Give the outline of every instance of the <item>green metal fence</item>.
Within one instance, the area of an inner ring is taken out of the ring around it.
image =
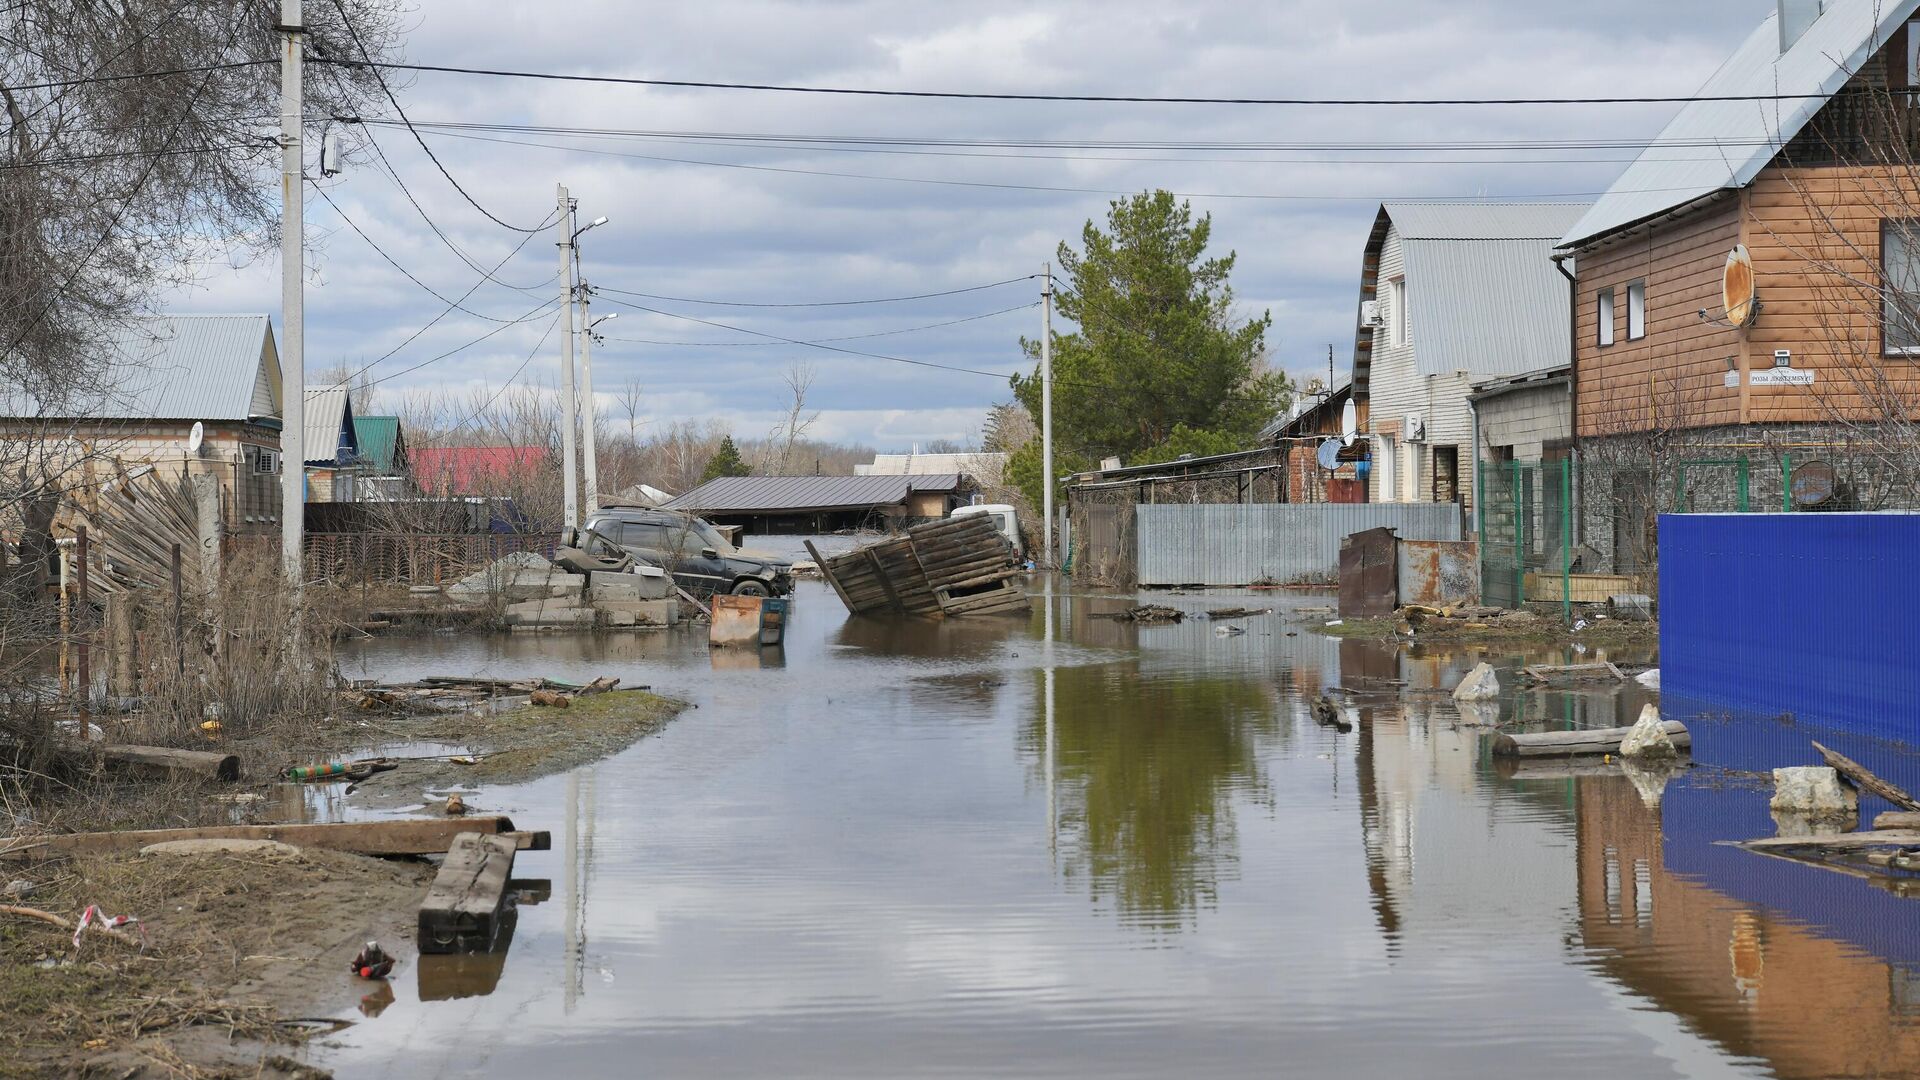
[[[1570,457],[1541,461],[1481,461],[1476,473],[1483,602],[1497,606],[1554,605],[1569,619],[1574,604],[1596,602],[1620,593],[1653,593],[1657,587],[1657,521],[1660,513],[1740,513],[1770,510],[1781,503],[1756,499],[1756,465],[1745,454],[1717,458],[1688,458],[1652,463],[1585,461]],[[1762,466],[1768,479],[1786,486],[1787,470],[1775,474],[1770,461]]]

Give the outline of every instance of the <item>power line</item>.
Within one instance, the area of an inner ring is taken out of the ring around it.
[[[482,335],[455,348],[428,359],[370,381],[367,385],[373,386],[421,369],[464,351],[506,330],[511,326],[530,321],[535,315],[556,304],[558,297],[543,302],[532,309],[522,318],[509,323],[504,323]],[[407,340],[411,341],[424,331],[425,327]],[[361,369],[362,372],[373,365],[369,364]],[[386,355],[391,356],[394,352],[390,352]]]
[[[677,297],[595,286],[593,291],[625,295],[670,302],[689,303],[701,305],[752,308],[808,308],[854,306],[913,301],[971,293],[1031,280],[1040,276],[1032,274],[974,286],[949,290],[902,296],[836,301],[792,302],[747,302]]]
[[[457,430],[476,419],[498,400],[540,352],[561,317],[557,313],[533,349],[514,372],[491,397],[468,416],[452,425],[452,430]]]
[[[63,88],[192,74],[207,74],[277,64],[279,59],[243,61],[112,75],[94,75],[82,78],[13,85],[0,88],[3,92],[14,93],[34,90]],[[204,83],[199,92],[204,92]]]
[[[759,172],[965,188],[1111,196],[1125,196],[1139,194],[1132,190],[881,175],[651,155],[453,132],[437,132],[443,137],[535,147],[592,155]],[[1606,191],[1456,195],[1296,194],[1172,191],[1172,195],[1187,198],[1291,202],[1373,202],[1418,201],[1437,202],[1538,201],[1601,197]],[[1653,193],[1694,190],[1690,188],[1661,188],[1615,189],[1615,193]]]
[[[538,232],[544,225],[530,230],[510,224],[482,206],[453,176],[411,124],[398,100],[380,73],[381,65],[376,64],[357,31],[341,0],[331,0],[338,12],[348,33],[367,61],[363,66],[374,74],[375,80],[403,122],[438,170],[469,204],[493,222],[512,231],[527,233]]]
[[[872,97],[1039,102],[1293,106],[1517,106],[1546,105],[1681,104],[1696,102],[1751,102],[1825,99],[1835,95],[1825,92],[1726,95],[1490,98],[1280,98],[1069,94],[1013,92],[912,90],[644,78],[400,63],[323,60],[319,62],[380,69],[535,80],[690,89],[704,89]]]
[[[526,321],[524,317],[520,319],[505,320],[467,308],[460,301],[450,300],[409,271],[382,248],[348,215],[332,199],[323,187],[314,184],[314,189],[329,205],[338,217],[366,242],[376,253],[413,283],[442,303],[484,320],[508,325]]]
[[[862,334],[810,339],[809,344],[868,339],[917,332],[988,319],[1018,311],[1030,310],[1039,306],[1039,301],[981,314],[923,325]],[[772,341],[738,342],[699,342],[673,341],[620,337],[604,335],[606,340],[652,345],[682,347],[768,347],[781,343]]]
[[[51,158],[28,161],[0,163],[0,171],[64,166],[134,158],[156,158],[206,153],[217,153],[235,150],[272,148],[272,142],[264,141],[258,144],[240,143],[215,146],[172,148],[168,149],[112,152]]]

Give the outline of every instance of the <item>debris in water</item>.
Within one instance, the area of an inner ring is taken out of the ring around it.
[[[1273,608],[1262,608],[1258,609],[1242,607],[1230,607],[1226,608],[1211,609],[1206,612],[1208,618],[1217,620],[1245,618],[1255,616],[1271,614]]]
[[[1123,611],[1115,618],[1138,623],[1175,623],[1183,621],[1185,613],[1179,609],[1162,605],[1144,605]]]
[[[374,941],[369,941],[356,955],[351,962],[351,969],[358,976],[365,979],[384,979],[391,973],[395,964],[394,958],[390,956]]]
[[[1230,625],[1215,626],[1214,632],[1216,636],[1226,637],[1231,636],[1243,635],[1247,632],[1244,628]]]
[[[1474,667],[1454,689],[1453,696],[1456,701],[1486,701],[1497,700],[1500,693],[1500,684],[1495,670],[1484,661]]]

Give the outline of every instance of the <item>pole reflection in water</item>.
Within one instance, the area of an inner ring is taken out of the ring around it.
[[[1043,596],[1044,612],[1044,637],[1043,642],[1044,672],[1045,748],[1044,755],[1049,851],[1057,860],[1057,821],[1055,783],[1055,684],[1054,655],[1055,620],[1054,599],[1054,576],[1048,572]]]

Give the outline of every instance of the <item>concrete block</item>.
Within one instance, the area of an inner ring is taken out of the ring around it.
[[[1631,760],[1648,759],[1670,759],[1677,756],[1677,750],[1671,738],[1666,731],[1658,710],[1655,706],[1649,704],[1643,707],[1639,719],[1622,741],[1619,753],[1622,758]]]
[[[1770,803],[1770,810],[1784,813],[1788,812],[1818,817],[1849,817],[1858,813],[1858,793],[1842,783],[1836,770],[1823,766],[1778,768],[1773,771],[1776,788]]]
[[[1488,664],[1483,662],[1476,665],[1453,691],[1453,696],[1456,701],[1496,701],[1501,691],[1496,671]]]
[[[679,605],[677,600],[603,600],[595,599],[592,608],[607,615],[611,625],[652,625],[669,626],[679,623]],[[619,615],[631,616],[634,621],[630,623],[612,623],[611,618]]]
[[[592,608],[569,599],[546,598],[527,601],[508,605],[504,612],[506,622],[511,625],[593,625],[595,612]]]
[[[645,567],[630,573],[597,572],[590,575],[589,592],[595,601],[610,600],[662,600],[672,595],[672,582],[669,576],[657,568]]]

